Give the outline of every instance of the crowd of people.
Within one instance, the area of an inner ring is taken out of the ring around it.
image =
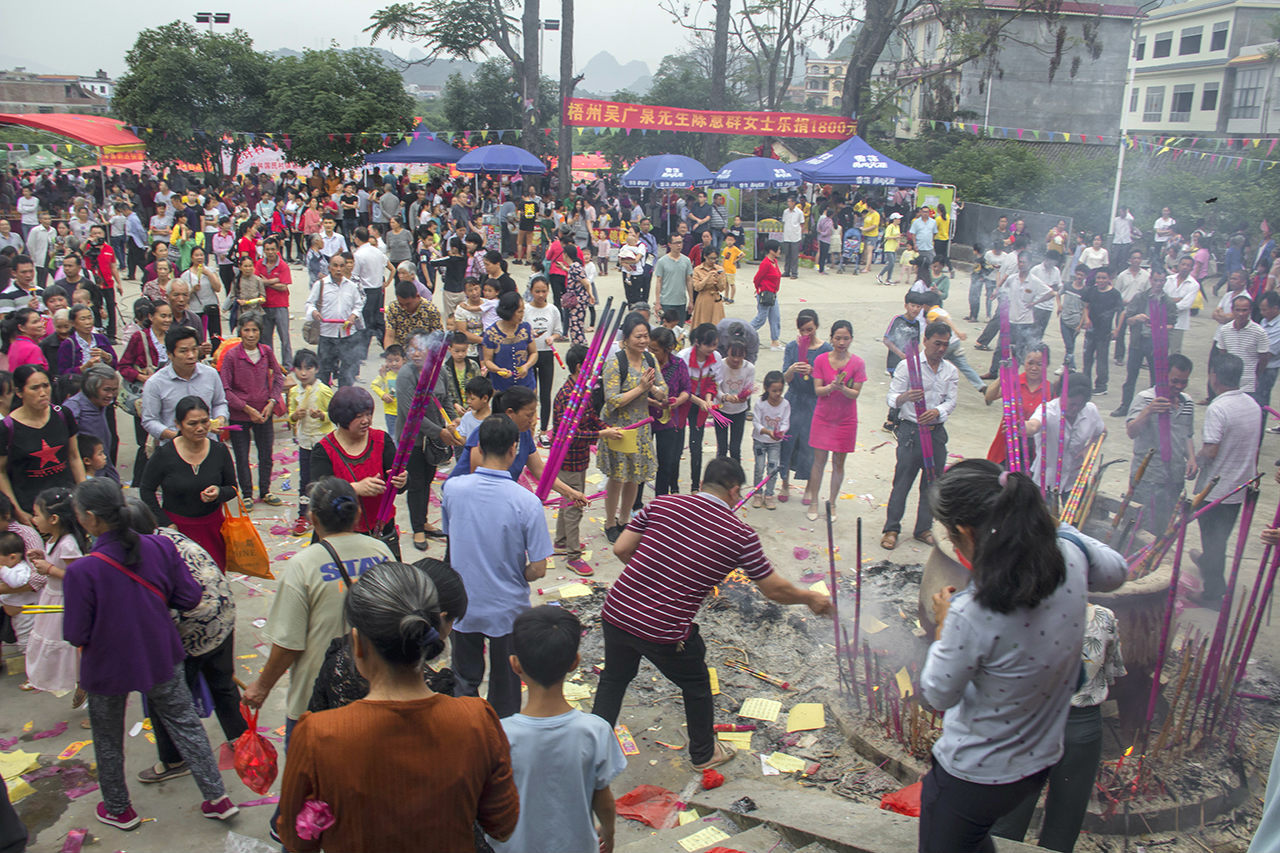
[[[65,694],[88,709],[103,791],[97,819],[126,831],[141,824],[124,780],[124,697],[143,692],[156,730],[158,760],[135,777],[145,785],[193,775],[206,818],[235,815],[191,697],[205,691],[229,742],[246,730],[237,706],[261,707],[286,674],[284,789],[270,829],[290,850],[409,850],[425,835],[444,849],[475,849],[478,830],[493,850],[610,849],[615,815],[610,785],[626,764],[611,730],[641,659],[650,660],[683,694],[692,767],[709,770],[735,758],[714,736],[712,691],[695,614],[708,594],[738,569],[771,600],[825,614],[831,599],[782,579],[738,505],[768,512],[799,498],[809,520],[835,516],[850,454],[856,450],[868,361],[852,351],[855,323],[802,308],[784,334],[782,288],[811,254],[820,275],[845,263],[905,292],[883,336],[889,390],[870,404],[898,445],[880,546],[897,547],[912,490],[919,490],[912,537],[931,547],[938,522],[974,573],[969,588],[940,596],[921,687],[932,707],[949,710],[924,789],[920,850],[981,850],[991,833],[1022,838],[1042,786],[1050,786],[1043,846],[1072,848],[1100,754],[1100,704],[1123,669],[1114,615],[1084,597],[1124,581],[1120,554],[1054,521],[1037,485],[1051,472],[1069,489],[1107,424],[1093,399],[1107,393],[1112,358],[1126,369],[1119,405],[1137,468],[1159,444],[1162,415],[1172,416],[1173,458],[1154,457],[1136,491],[1147,530],[1162,533],[1190,479],[1227,498],[1200,517],[1202,605],[1220,606],[1226,547],[1262,442],[1262,414],[1280,366],[1279,251],[1261,245],[1251,266],[1241,259],[1248,240],[1231,237],[1203,400],[1186,393],[1195,362],[1182,350],[1205,293],[1212,234],[1197,230],[1185,245],[1169,209],[1155,223],[1150,251],[1124,209],[1111,234],[1075,240],[1061,221],[1041,240],[1003,219],[976,253],[964,314],[993,363],[980,375],[962,347],[969,334],[950,313],[953,210],[915,206],[905,193],[787,199],[779,239],[752,240],[720,194],[624,196],[604,181],[581,185],[562,202],[520,187],[317,170],[309,176],[248,174],[215,186],[185,174],[48,175],[0,180],[0,207],[12,196],[19,222],[0,218],[0,413],[0,594],[15,647],[26,655],[24,690]],[[291,533],[311,540],[285,561],[264,630],[270,650],[260,676],[242,689],[234,682],[234,609],[223,530],[227,504],[282,506],[284,490],[299,495]],[[604,533],[624,567],[603,605],[604,666],[591,715],[567,705],[562,683],[577,667],[582,625],[564,608],[530,608],[529,587],[559,554],[574,575],[592,577],[581,530],[591,468],[603,477]],[[963,378],[992,406],[1002,397],[995,370],[1006,357],[1017,361],[1030,454],[1024,472],[1008,472],[1003,423],[985,459],[949,465],[948,440]],[[553,532],[533,490],[583,369],[609,263],[622,278],[624,320],[553,485],[561,505]],[[415,551],[447,539],[447,557],[407,563],[387,494],[403,496]],[[435,352],[444,362],[420,427],[405,433],[422,372]],[[752,262],[753,320],[726,317]],[[294,268],[308,277],[300,328],[289,320]],[[277,461],[277,426],[286,426],[298,450],[297,467]],[[1169,340],[1168,391],[1154,383],[1155,342]],[[430,815],[396,793],[411,786],[439,793]],[[121,465],[120,414],[134,421],[134,462]],[[765,324],[782,369],[758,368]],[[1052,642],[1027,642],[1029,622],[1058,627]],[[1064,350],[1051,354],[1044,338],[1055,312]],[[429,519],[432,487],[442,478],[438,525]],[[708,420],[715,433],[716,456],[703,464]],[[749,430],[754,470],[748,481],[741,454]],[[337,822],[311,835],[325,809]],[[1037,655],[1044,674],[1021,677]],[[66,610],[23,613],[32,603]],[[1197,442],[1196,402],[1206,405]],[[1156,307],[1169,328],[1151,329]]]

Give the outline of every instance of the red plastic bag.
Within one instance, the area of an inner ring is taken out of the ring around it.
[[[667,829],[677,825],[680,803],[675,793],[659,786],[649,785],[641,785],[616,799],[617,814],[622,817],[642,822],[657,829]]]
[[[896,812],[903,815],[914,817],[919,817],[921,813],[921,802],[922,782],[919,781],[898,791],[888,793],[882,796],[880,808]]]
[[[278,769],[276,748],[257,731],[258,711],[249,709],[242,703],[241,712],[249,728],[236,741],[234,747],[234,768],[245,785],[258,794],[267,794],[277,775]]]

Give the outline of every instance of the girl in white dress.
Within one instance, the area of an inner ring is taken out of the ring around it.
[[[63,487],[54,487],[40,493],[34,503],[33,522],[47,544],[47,554],[33,551],[28,553],[28,560],[35,570],[49,579],[39,598],[40,606],[61,606],[64,600],[63,581],[69,565],[84,554],[88,539],[77,522],[72,505],[72,491]],[[32,688],[57,694],[67,693],[78,686],[79,651],[63,639],[63,614],[59,611],[36,614],[25,659],[27,679]],[[77,689],[73,707],[83,703],[82,693]]]

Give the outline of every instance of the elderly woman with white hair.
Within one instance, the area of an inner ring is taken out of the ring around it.
[[[404,281],[413,283],[419,296],[427,300],[432,299],[432,290],[421,281],[418,269],[412,261],[403,261],[395,266],[396,282]]]
[[[121,386],[121,375],[108,364],[97,364],[83,370],[80,390],[65,400],[63,406],[74,415],[81,434],[94,436],[102,441],[108,465],[94,475],[120,482],[119,474],[115,467],[118,440],[115,424],[115,402]]]

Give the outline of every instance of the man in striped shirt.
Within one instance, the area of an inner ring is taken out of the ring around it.
[[[1194,402],[1185,392],[1193,366],[1191,359],[1175,352],[1168,357],[1168,384],[1170,397],[1159,396],[1155,387],[1139,392],[1127,415],[1126,434],[1134,441],[1130,475],[1132,481],[1150,450],[1154,452],[1141,481],[1135,486],[1133,500],[1145,508],[1142,524],[1143,528],[1158,535],[1164,532],[1189,479],[1195,478],[1197,471],[1194,443]],[[1160,414],[1169,413],[1171,458],[1167,463],[1163,461],[1160,450]]]
[[[733,514],[746,476],[738,462],[722,457],[711,461],[703,475],[700,493],[657,497],[633,517],[614,545],[614,552],[627,566],[608,594],[602,614],[606,658],[592,712],[615,726],[627,686],[636,675],[641,658],[646,658],[682,690],[688,729],[690,758],[697,771],[731,761],[734,750],[715,740],[713,731],[714,705],[705,657],[706,648],[694,619],[706,595],[736,569],[742,569],[766,597],[781,604],[803,604],[819,615],[829,612],[832,604],[827,594],[798,587],[774,572],[756,532]]]

